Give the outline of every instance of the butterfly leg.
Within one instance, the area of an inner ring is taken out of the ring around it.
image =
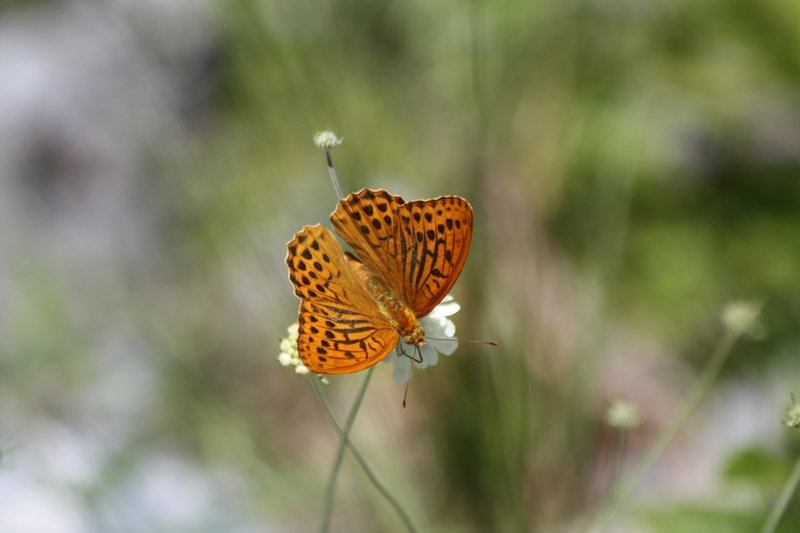
[[[407,357],[413,361],[417,363],[422,363],[423,360],[420,348],[418,346],[414,346],[414,350],[413,354],[409,354],[405,349],[406,343],[400,341],[397,345],[396,350],[399,355]]]
[[[423,360],[421,350],[419,346],[415,346],[415,354],[413,358],[412,359],[414,362],[422,364]]]
[[[403,342],[398,342],[395,349],[398,355],[399,356],[403,356],[411,358],[406,351],[404,347],[405,342],[404,344]]]

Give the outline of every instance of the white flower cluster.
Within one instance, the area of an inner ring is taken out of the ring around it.
[[[418,348],[400,341],[395,349],[384,358],[382,362],[392,362],[394,366],[392,377],[395,382],[403,384],[408,382],[411,378],[412,361],[417,368],[422,369],[437,365],[440,353],[449,357],[456,349],[459,342],[454,338],[455,332],[455,324],[448,318],[460,310],[460,305],[454,301],[452,297],[448,295],[430,314],[419,320],[425,331],[426,343]],[[420,358],[419,362],[413,358]]]
[[[759,321],[759,317],[762,306],[754,302],[742,301],[732,301],[723,308],[720,317],[723,324],[730,334],[736,337],[745,336],[753,338],[759,338],[763,333],[763,329]]]
[[[291,366],[295,368],[295,372],[299,375],[305,375],[311,372],[304,365],[301,360],[297,348],[297,340],[299,327],[297,323],[293,323],[287,328],[288,338],[281,339],[280,346],[281,352],[277,359],[283,367]],[[318,376],[323,383],[328,384],[328,380],[323,376]]]
[[[281,339],[280,346],[281,352],[277,359],[283,366],[294,366],[297,374],[302,375],[308,374],[309,370],[305,367],[299,357],[297,346],[298,333],[299,327],[297,323],[293,323],[288,328],[288,338]]]
[[[336,134],[331,131],[322,131],[315,134],[314,139],[315,144],[320,148],[327,151],[333,149],[340,145],[342,141]]]
[[[621,400],[617,400],[610,405],[606,415],[606,422],[610,427],[626,431],[636,428],[642,423],[636,405],[630,402]]]

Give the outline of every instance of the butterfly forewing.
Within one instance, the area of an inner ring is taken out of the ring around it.
[[[349,195],[346,199],[340,201],[331,217],[333,227],[343,240],[353,248],[372,274],[383,279],[397,296],[402,296],[402,266],[396,256],[395,230],[397,209],[405,203],[404,199],[398,196],[393,196],[383,189],[375,190],[363,189],[357,193]]]
[[[306,367],[315,373],[332,374],[351,372],[365,368],[379,360],[394,347],[399,336],[380,313],[376,301],[365,289],[363,267],[354,260],[346,257],[333,234],[320,225],[304,227],[288,245],[287,263],[296,295],[301,298],[298,337],[298,352]]]
[[[471,240],[473,224],[473,212],[469,203],[461,197],[446,196],[431,200],[410,202],[399,207],[396,212],[396,256],[402,269],[403,296],[418,318],[426,316],[448,293],[459,276],[467,257]]]

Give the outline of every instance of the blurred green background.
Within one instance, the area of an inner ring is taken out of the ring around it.
[[[312,134],[331,127],[345,139],[333,155],[344,193],[382,187],[409,200],[453,194],[468,198],[476,212],[471,255],[453,294],[463,309],[454,318],[460,337],[500,341],[500,347],[464,345],[434,368],[415,372],[406,411],[388,365],[378,365],[352,437],[424,532],[579,531],[613,488],[618,437],[603,421],[611,400],[635,401],[645,423],[632,433],[622,468],[627,472],[673,414],[722,333],[718,311],[733,298],[763,303],[763,338],[737,344],[714,390],[637,490],[632,506],[608,531],[689,532],[758,530],[800,450],[800,440],[779,423],[791,391],[800,391],[800,4],[781,0],[401,2],[279,0],[70,2],[17,0],[0,5],[0,530],[8,533],[161,532],[306,532],[318,528],[323,492],[338,441],[307,381],[274,361],[298,304],[287,278],[284,244],[306,224],[327,223],[337,200]],[[333,531],[404,531],[402,523],[348,456],[336,492]],[[325,391],[343,419],[361,378],[357,375],[333,378]],[[800,499],[794,497],[779,530],[790,532],[800,520]]]

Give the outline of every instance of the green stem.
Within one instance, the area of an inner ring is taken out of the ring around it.
[[[373,484],[395,510],[398,514],[406,526],[409,532],[414,533],[418,532],[410,517],[394,495],[390,491],[377,477],[360,451],[348,437],[347,446]],[[326,413],[336,429],[340,436],[344,435],[343,429],[325,396],[319,381],[315,376],[312,376],[311,383]]]
[[[610,523],[619,508],[630,495],[694,411],[711,389],[738,336],[726,332],[718,342],[708,363],[699,377],[686,396],[684,401],[680,406],[675,416],[640,461],[625,483],[621,485],[609,502],[600,512],[588,529],[591,533],[599,533]]]
[[[349,435],[364,396],[372,374],[374,370],[374,365],[366,372],[349,413],[342,431],[339,445],[326,490],[322,522],[320,528],[320,533],[327,533],[330,525],[330,520],[332,512],[335,488],[345,449],[349,439]]]
[[[622,429],[620,433],[618,452],[616,460],[616,464],[615,477],[613,487],[613,494],[616,494],[619,490],[622,477],[622,467],[626,453],[629,431],[626,429]]]
[[[789,501],[800,483],[800,457],[795,464],[791,474],[784,486],[778,499],[775,503],[766,522],[762,528],[760,533],[773,533],[785,511]]]
[[[339,184],[330,153],[330,150],[325,150],[326,157],[329,173],[338,197],[340,201],[344,198],[342,191]]]

